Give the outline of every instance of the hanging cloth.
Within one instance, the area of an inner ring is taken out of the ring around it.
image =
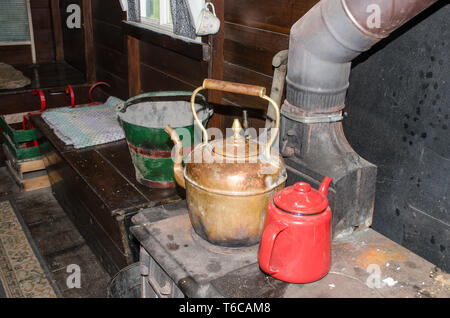
[[[128,20],[131,21],[135,22],[139,22],[141,21],[140,8],[140,0],[128,0]]]
[[[177,35],[184,36],[192,39],[196,38],[195,26],[188,1],[186,0],[170,0],[171,7],[171,11],[173,23],[173,32]]]

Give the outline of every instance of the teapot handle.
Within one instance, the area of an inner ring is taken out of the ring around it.
[[[270,261],[275,240],[280,233],[286,229],[288,225],[282,222],[278,221],[267,225],[263,232],[261,239],[258,256],[259,265],[263,271],[271,275],[276,273],[279,271],[270,269]]]
[[[203,142],[205,145],[208,141],[208,135],[206,130],[197,116],[195,109],[195,98],[197,93],[202,90],[207,89],[217,90],[227,92],[246,95],[254,96],[259,97],[266,100],[271,104],[275,111],[276,118],[275,125],[272,129],[275,129],[275,132],[271,134],[269,142],[267,144],[266,152],[269,157],[271,147],[278,133],[279,126],[280,120],[280,113],[278,104],[268,96],[266,94],[266,88],[261,86],[251,85],[218,80],[212,79],[204,79],[202,86],[195,89],[191,97],[191,109],[193,113],[195,120],[202,130],[203,134]]]

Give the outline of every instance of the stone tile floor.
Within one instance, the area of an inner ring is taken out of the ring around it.
[[[103,268],[74,225],[54,197],[50,188],[41,189],[22,193],[9,174],[6,167],[0,167],[0,201],[10,200],[20,212],[40,252],[64,297],[73,298],[83,298],[106,297],[107,286],[111,278]],[[81,271],[81,288],[69,288],[66,283],[73,271],[67,271],[70,264],[75,264],[79,266]]]

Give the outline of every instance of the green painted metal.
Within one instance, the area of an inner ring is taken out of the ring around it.
[[[161,187],[175,187],[175,181],[173,173],[173,161],[171,157],[171,151],[174,145],[169,136],[163,128],[153,128],[145,127],[128,122],[118,116],[118,120],[122,125],[129,148],[132,161],[136,171],[136,177],[138,181],[148,186]],[[188,91],[170,91],[166,92],[153,92],[141,94],[131,98],[124,103],[124,105],[118,108],[119,112],[126,112],[128,107],[136,101],[144,98],[155,97],[191,96],[192,92]],[[194,125],[190,125],[183,127],[173,127],[180,135],[184,135],[187,130],[190,134],[191,138],[183,138],[182,141],[183,148],[191,148],[194,144]],[[212,113],[202,123],[206,125]],[[206,99],[202,96],[200,97],[207,106]]]
[[[156,128],[149,128],[136,125],[121,120],[122,126],[125,132],[126,138],[128,142],[137,147],[146,149],[165,150],[169,151],[173,148],[173,143],[170,138],[170,136],[166,133],[164,129]],[[192,145],[194,141],[194,125],[182,127],[180,128],[184,129],[188,130],[192,137],[189,141],[189,139],[182,140],[183,147],[188,147]],[[182,129],[178,128],[174,129],[179,131]]]
[[[12,156],[18,161],[25,160],[38,159],[42,158],[42,154],[41,149],[39,146],[33,146],[28,148],[22,147],[17,147],[11,140],[9,136],[5,133],[3,133],[3,137],[4,143],[8,148]],[[45,143],[43,144],[47,143],[49,142],[43,142]]]
[[[145,179],[154,182],[174,182],[173,169],[173,162],[171,158],[150,158],[142,156],[133,152],[130,152],[134,164],[136,169],[140,172],[145,172],[140,175]]]
[[[21,143],[26,142],[27,142],[39,139],[42,135],[37,129],[19,130],[17,130],[10,126],[6,121],[4,117],[5,116],[0,116],[0,126],[3,131],[8,135],[16,147],[19,147]]]

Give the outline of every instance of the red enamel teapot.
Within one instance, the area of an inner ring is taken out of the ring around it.
[[[300,182],[284,189],[277,193],[268,205],[264,229],[260,243],[258,257],[260,268],[269,275],[280,280],[292,283],[307,283],[315,281],[326,275],[330,269],[331,261],[331,210],[328,205],[327,192],[332,179],[326,176],[318,190],[313,190],[308,183]]]

